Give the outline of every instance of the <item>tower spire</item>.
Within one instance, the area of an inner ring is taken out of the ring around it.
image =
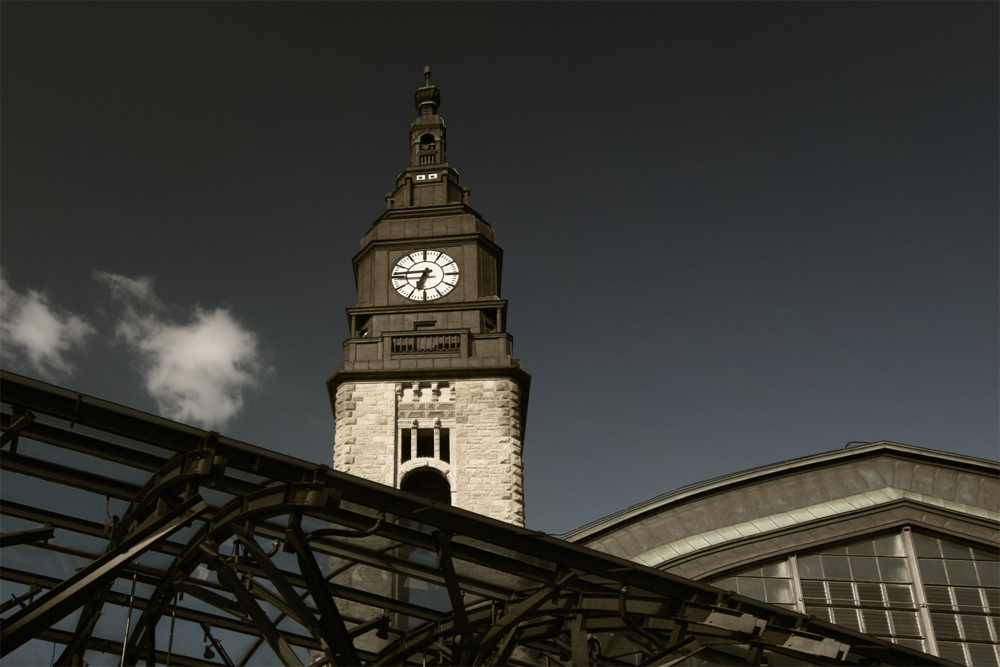
[[[424,71],[425,85],[417,90],[415,94],[415,100],[416,106],[422,116],[434,116],[440,103],[440,93],[439,89],[430,83],[431,70],[430,66],[425,66]]]
[[[415,105],[420,115],[412,122],[410,131],[411,147],[411,168],[426,167],[433,165],[443,165],[445,161],[445,139],[446,129],[443,119],[436,114],[441,101],[439,88],[430,84],[431,66],[425,66],[423,71],[426,85],[417,89],[415,95]]]

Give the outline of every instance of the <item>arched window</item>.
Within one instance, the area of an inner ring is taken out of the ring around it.
[[[968,665],[996,665],[1000,660],[1000,628],[995,621],[1000,613],[1000,566],[996,552],[945,537],[904,529],[807,551],[732,571],[706,581],[712,585],[814,616],[824,620]]]
[[[436,153],[436,139],[434,135],[428,133],[421,136],[418,152],[420,153],[419,158],[419,164],[423,165],[428,164],[433,164],[437,162]]]
[[[414,472],[406,477],[401,484],[401,490],[416,494],[437,502],[451,505],[451,494],[449,482],[440,474],[434,471],[423,469]]]

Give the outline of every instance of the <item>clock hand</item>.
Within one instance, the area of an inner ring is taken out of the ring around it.
[[[425,268],[422,273],[421,277],[417,280],[416,289],[423,289],[424,284],[431,273],[431,269]]]

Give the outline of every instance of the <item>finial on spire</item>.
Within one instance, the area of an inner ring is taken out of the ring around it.
[[[422,115],[434,115],[440,103],[440,93],[437,88],[430,83],[431,70],[431,66],[425,66],[424,70],[425,82],[425,86],[416,90],[416,106]]]

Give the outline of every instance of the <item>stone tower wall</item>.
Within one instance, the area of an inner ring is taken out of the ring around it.
[[[521,392],[517,382],[511,379],[467,380],[456,382],[456,438],[458,445],[452,462],[456,467],[457,493],[456,506],[519,526],[524,526],[525,517],[523,484]]]
[[[525,524],[522,459],[523,429],[521,388],[515,379],[449,380],[449,394],[444,402],[413,402],[407,388],[411,382],[348,382],[337,387],[335,412],[336,430],[334,456],[334,469],[398,488],[406,472],[413,469],[416,460],[400,470],[396,439],[398,420],[441,418],[453,422],[450,463],[432,462],[450,481],[454,506],[520,526]]]
[[[359,383],[342,383],[337,389],[334,412],[335,420],[334,469],[386,485],[395,486],[396,469],[395,460],[396,416],[396,383],[388,382]]]

